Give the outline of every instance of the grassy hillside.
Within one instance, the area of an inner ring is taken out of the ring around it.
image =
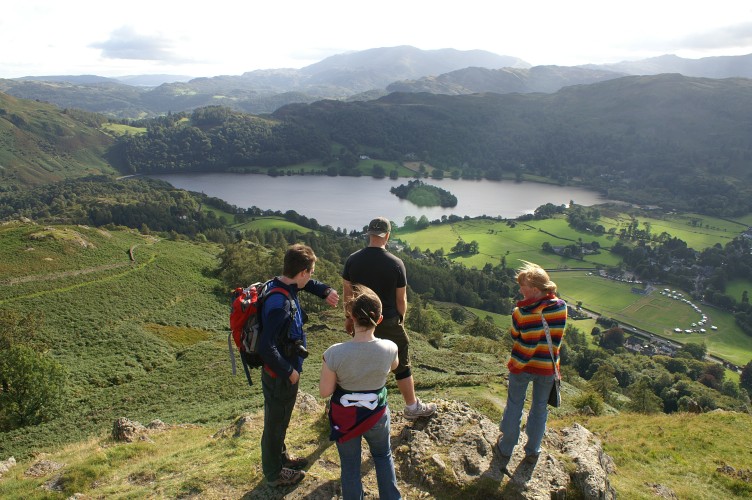
[[[101,173],[115,173],[114,169],[104,159],[107,149],[113,142],[112,138],[99,129],[104,119],[93,114],[74,110],[62,110],[52,105],[34,101],[18,99],[0,92],[0,187],[12,184],[21,185],[35,185],[53,182],[68,178]]]
[[[149,432],[147,440],[121,444],[112,440],[106,431],[80,442],[55,449],[43,456],[22,460],[0,480],[0,494],[3,498],[64,499],[77,492],[92,498],[278,498],[265,484],[260,468],[260,439],[263,426],[263,413],[251,412],[243,421],[196,425],[167,422],[166,429]],[[748,498],[752,493],[749,481],[752,458],[745,440],[727,438],[752,433],[752,417],[742,414],[718,412],[705,414],[685,414],[649,416],[633,414],[599,417],[569,416],[549,419],[549,428],[559,429],[577,421],[601,438],[605,452],[614,459],[616,470],[609,478],[620,499],[654,499],[658,491],[674,491],[676,498],[706,500]],[[300,488],[289,491],[292,498],[330,498],[339,479],[339,460],[336,449],[328,439],[328,424],[321,410],[308,413],[296,408],[287,437],[293,454],[310,458],[313,464]],[[399,478],[399,487],[406,498],[454,498],[451,477],[434,484],[410,484]],[[60,470],[36,475],[24,474],[42,459],[47,463],[64,465]],[[484,492],[484,498],[505,498],[502,487],[493,488],[478,481],[476,493]],[[376,493],[375,475],[372,467],[367,464],[364,468],[366,492]],[[56,485],[60,491],[49,491],[50,485]]]
[[[641,229],[649,225],[652,234],[657,235],[665,232],[686,242],[688,246],[699,251],[719,243],[723,245],[747,229],[746,223],[690,213],[644,214],[632,216],[623,208],[605,206],[601,207],[600,223],[605,227],[605,234],[599,235],[584,231],[579,231],[570,227],[564,215],[542,220],[516,221],[500,221],[477,219],[433,226],[419,230],[398,230],[394,235],[412,246],[435,251],[441,248],[447,253],[461,237],[466,243],[474,240],[479,243],[480,254],[469,256],[457,255],[455,259],[470,267],[482,268],[486,263],[497,265],[503,255],[511,267],[519,259],[532,260],[549,269],[553,268],[611,266],[618,265],[620,258],[607,252],[618,240],[619,231],[636,220]],[[540,248],[546,241],[554,247],[580,243],[588,243],[596,241],[603,250],[598,254],[586,255],[581,262],[545,252]],[[612,228],[615,234],[608,234]]]
[[[449,224],[434,225],[418,231],[397,231],[396,236],[414,248],[436,251],[443,248],[447,254],[460,238],[466,242],[476,240],[479,244],[479,253],[475,255],[448,255],[456,261],[480,269],[488,263],[496,266],[504,257],[509,267],[517,267],[520,259],[533,261],[548,269],[558,269],[563,272],[553,272],[552,276],[564,298],[572,304],[579,302],[587,309],[682,343],[687,342],[706,343],[709,352],[741,366],[745,365],[752,357],[752,338],[744,333],[735,322],[733,314],[703,304],[702,310],[719,330],[702,333],[675,333],[674,328],[687,329],[702,316],[684,302],[671,299],[660,294],[661,288],[644,295],[633,293],[634,284],[605,279],[596,275],[596,267],[617,266],[621,259],[607,251],[619,238],[610,234],[598,235],[572,229],[563,217],[549,219],[514,222],[475,219]],[[670,214],[663,216],[636,216],[641,228],[648,223],[653,233],[666,232],[687,242],[690,247],[701,250],[719,243],[723,245],[746,229],[745,225],[732,221],[691,214]],[[581,241],[586,243],[597,241],[602,249],[599,254],[585,255],[582,261],[542,251],[541,246],[546,241],[553,246],[567,245]],[[607,230],[614,227],[617,231],[635,219],[627,213],[605,208],[600,220]],[[743,283],[730,288],[729,293],[740,295]],[[566,271],[573,268],[589,268],[593,271]]]
[[[10,223],[0,226],[2,256],[13,256],[0,275],[0,309],[44,318],[36,335],[43,347],[68,370],[68,403],[61,417],[45,424],[0,434],[0,456],[22,457],[36,450],[81,439],[107,428],[119,415],[147,422],[155,418],[173,422],[212,423],[229,421],[242,413],[262,407],[260,383],[249,388],[243,376],[231,377],[227,346],[229,298],[214,274],[219,246],[158,239],[129,230],[108,231],[80,226],[42,226],[30,223]],[[487,367],[499,364],[492,355],[457,353],[453,359],[416,336],[414,362],[419,391],[441,386],[451,393],[451,387],[481,384],[500,378],[500,371],[489,372]],[[316,389],[320,355],[326,347],[343,339],[341,328],[341,308],[310,316],[311,355],[301,389],[313,393]],[[458,358],[473,375],[455,375]],[[136,262],[128,257],[132,247]]]
[[[67,405],[58,419],[36,426],[0,434],[0,460],[14,455],[21,463],[0,480],[0,498],[66,498],[74,493],[117,498],[199,496],[204,499],[264,495],[258,447],[262,401],[259,382],[249,389],[242,375],[232,378],[227,353],[227,299],[213,273],[219,248],[215,245],[163,240],[126,229],[98,229],[81,226],[47,226],[17,222],[0,225],[0,252],[10,260],[0,270],[0,309],[44,316],[36,338],[68,371]],[[613,480],[621,496],[647,499],[654,483],[667,486],[686,498],[710,498],[720,490],[727,498],[742,497],[750,491],[747,482],[716,470],[722,463],[747,471],[752,464],[745,442],[722,437],[752,430],[751,416],[724,412],[702,415],[575,417],[573,404],[581,390],[566,383],[564,406],[552,413],[551,426],[561,427],[575,419],[596,431],[619,468]],[[467,342],[458,334],[446,336],[441,348],[433,348],[422,335],[413,334],[411,344],[416,387],[422,398],[466,401],[493,420],[500,419],[505,398],[504,353],[492,348],[495,342]],[[336,482],[338,460],[320,413],[296,417],[289,435],[296,453],[322,459],[309,471],[317,478]],[[316,394],[322,351],[343,338],[340,309],[310,315],[310,353],[300,387],[305,393]],[[113,421],[122,416],[146,424],[158,418],[172,428],[151,435],[151,441],[117,445],[108,438]],[[57,492],[38,488],[56,475],[29,476],[23,473],[41,457],[64,465],[60,473]],[[403,485],[409,495],[442,498],[442,485]],[[390,404],[397,410],[403,405],[393,380],[389,380]],[[235,418],[251,414],[244,431],[233,438]],[[491,315],[499,325],[506,316]],[[470,310],[472,314],[485,316],[484,311]],[[708,458],[698,459],[701,448]]]
[[[43,316],[41,330],[36,335],[52,355],[67,368],[69,375],[69,404],[64,418],[36,427],[10,433],[2,438],[2,454],[20,454],[64,440],[81,439],[90,432],[108,425],[115,415],[134,412],[145,419],[156,410],[166,418],[190,421],[208,421],[227,418],[244,408],[242,380],[228,378],[229,364],[219,362],[226,350],[224,331],[227,307],[213,292],[219,283],[211,276],[218,248],[181,242],[162,241],[130,231],[105,231],[81,227],[59,226],[49,229],[32,224],[6,224],[1,228],[4,255],[14,255],[13,266],[3,271],[0,308]],[[128,251],[133,247],[136,261],[130,261]],[[197,378],[194,373],[206,374]]]

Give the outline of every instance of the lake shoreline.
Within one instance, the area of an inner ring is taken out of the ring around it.
[[[407,216],[419,218],[424,215],[431,221],[452,215],[463,217],[487,216],[513,219],[525,214],[532,213],[539,207],[548,203],[567,206],[572,201],[580,205],[589,206],[612,202],[598,192],[575,186],[563,186],[527,181],[506,180],[496,181],[485,180],[423,179],[425,183],[448,190],[458,198],[457,206],[450,208],[417,206],[390,193],[390,188],[404,182],[404,178],[392,179],[388,178],[312,175],[294,175],[272,176],[263,174],[215,173],[178,173],[174,174],[150,174],[145,177],[160,179],[178,188],[201,193],[221,199],[240,208],[256,207],[285,213],[290,210],[314,219],[320,224],[348,230],[359,230],[374,216],[384,216],[400,225]]]

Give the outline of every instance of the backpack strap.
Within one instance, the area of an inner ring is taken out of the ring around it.
[[[279,286],[275,287],[269,288],[270,281],[266,283],[259,300],[261,303],[261,308],[262,308],[265,301],[271,294],[275,293],[279,293],[285,296],[290,306],[290,318],[294,318],[295,314],[297,310],[295,303],[291,296],[290,292],[285,288]],[[288,328],[288,338],[289,336],[289,330],[292,326],[292,323]],[[260,314],[263,315],[263,309],[260,309]]]

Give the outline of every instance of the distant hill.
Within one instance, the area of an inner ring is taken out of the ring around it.
[[[389,92],[424,92],[454,95],[488,92],[503,93],[519,92],[524,93],[538,92],[553,93],[568,85],[589,84],[625,76],[625,73],[595,69],[555,66],[537,66],[530,68],[510,68],[490,69],[479,67],[472,67],[458,70],[436,76],[423,77],[417,80],[406,80],[392,83],[385,88]]]
[[[738,56],[727,56],[700,58],[695,60],[682,58],[675,55],[667,55],[636,61],[626,61],[612,64],[594,65],[586,65],[582,67],[586,68],[619,72],[636,75],[648,75],[666,73],[679,73],[686,76],[714,78],[730,78],[735,77],[752,78],[752,54]]]
[[[42,100],[63,107],[74,107],[115,117],[141,118],[217,104],[254,114],[271,112],[286,104],[298,102],[310,103],[320,99],[345,99],[358,95],[362,99],[383,95],[388,84],[395,81],[440,74],[471,66],[495,69],[504,67],[527,68],[529,64],[515,57],[503,56],[480,50],[461,51],[453,49],[423,50],[407,46],[372,49],[333,56],[301,69],[276,69],[252,71],[236,76],[225,75],[208,78],[196,78],[189,81],[176,77],[170,82],[151,88],[145,77],[110,79],[99,77],[30,77],[22,79],[0,80],[0,91],[25,99]]]
[[[737,215],[752,211],[752,175],[748,160],[752,153],[749,111],[752,107],[752,80],[740,78],[725,79],[689,78],[674,73],[651,76],[627,76],[585,85],[570,85],[554,93],[478,93],[452,96],[423,93],[395,92],[376,100],[348,102],[329,100],[283,106],[267,118],[238,113],[225,108],[205,108],[184,115],[177,113],[160,119],[161,136],[123,136],[112,149],[113,139],[100,130],[104,117],[70,109],[61,111],[47,104],[2,96],[2,185],[43,183],[90,173],[111,172],[110,163],[125,173],[193,171],[224,171],[230,168],[265,167],[285,168],[308,161],[318,162],[332,175],[352,175],[360,154],[389,161],[424,160],[447,176],[495,179],[533,174],[564,184],[586,185],[614,199],[723,216]],[[564,79],[555,67],[520,69],[518,74],[539,75],[537,86]],[[482,76],[497,76],[494,71],[477,71]],[[207,88],[218,82],[214,79],[204,79]],[[58,86],[75,93],[70,83]],[[604,74],[578,70],[597,78]]]
[[[292,103],[311,103],[324,98],[347,101],[376,99],[392,92],[426,92],[456,95],[483,92],[507,93],[514,92],[555,92],[564,86],[587,84],[631,74],[679,73],[688,76],[715,78],[752,76],[751,55],[708,58],[692,60],[669,56],[607,65],[563,66],[533,66],[518,58],[477,50],[462,51],[453,49],[422,50],[409,46],[377,48],[335,55],[301,69],[282,68],[251,71],[238,75],[192,78],[176,75],[148,75],[105,78],[92,75],[26,77],[19,79],[0,80],[0,91],[26,99],[46,101],[62,107],[72,107],[120,118],[145,118],[212,105],[222,105],[236,110],[255,114],[270,113],[284,105]]]
[[[192,79],[193,77],[185,75],[153,74],[147,75],[135,75],[121,76],[114,79],[120,82],[129,85],[147,87],[155,87],[165,83],[186,82]]]
[[[483,93],[450,96],[425,93],[393,93],[374,101],[350,102],[323,100],[308,104],[290,104],[279,109],[266,121],[215,109],[198,111],[186,121],[176,115],[160,121],[160,136],[123,136],[118,153],[127,172],[223,171],[231,167],[258,166],[285,168],[308,161],[318,162],[332,174],[351,175],[360,155],[391,161],[426,161],[434,167],[432,175],[495,179],[533,174],[564,184],[580,184],[600,191],[609,198],[725,216],[752,212],[752,172],[748,166],[752,150],[749,112],[752,107],[752,80],[692,78],[672,74],[649,76],[628,76],[586,85],[571,85],[553,93]],[[224,139],[232,134],[232,144]]]

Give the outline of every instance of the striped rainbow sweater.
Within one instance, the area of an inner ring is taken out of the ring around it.
[[[510,332],[514,340],[510,359],[507,366],[511,373],[527,373],[551,376],[555,373],[548,346],[540,314],[544,315],[549,326],[553,347],[553,351],[558,363],[560,346],[564,335],[567,317],[567,307],[565,302],[553,295],[549,295],[534,302],[519,301],[512,315],[512,325]]]

